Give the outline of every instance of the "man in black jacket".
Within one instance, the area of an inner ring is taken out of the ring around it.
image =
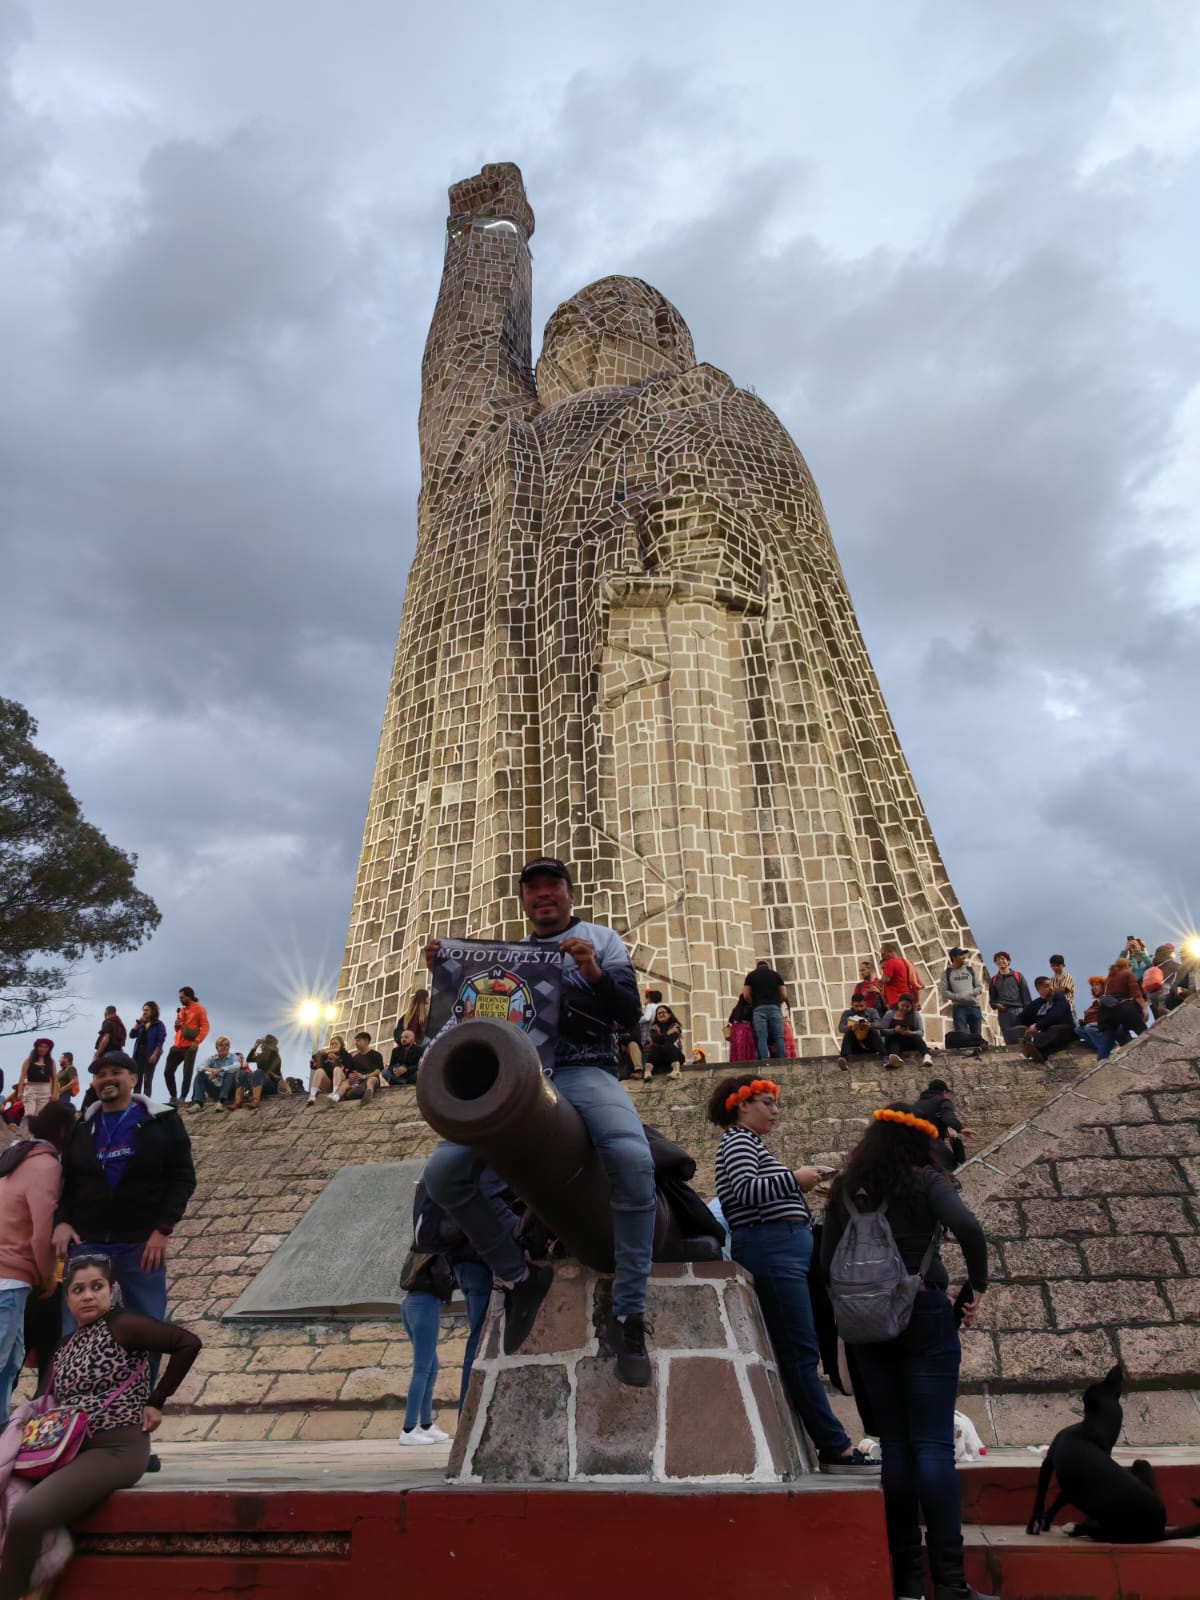
[[[133,1092],[138,1067],[123,1051],[109,1051],[91,1066],[97,1100],[76,1125],[63,1151],[63,1188],[55,1216],[54,1245],[60,1257],[97,1253],[110,1257],[126,1309],[164,1321],[167,1307],[166,1262],[171,1234],[183,1215],[196,1183],[189,1138],[177,1111]],[[74,1330],[74,1320],[63,1304],[63,1334]]]

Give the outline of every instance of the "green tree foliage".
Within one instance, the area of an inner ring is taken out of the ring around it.
[[[69,972],[87,956],[97,959],[138,948],[162,920],[154,901],[134,885],[137,858],[114,847],[100,831],[84,819],[58,764],[33,744],[38,725],[21,704],[0,697],[0,1035],[25,1033],[62,1019]]]

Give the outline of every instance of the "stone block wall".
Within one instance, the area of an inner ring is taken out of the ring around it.
[[[554,1284],[521,1351],[512,1357],[501,1354],[501,1323],[494,1319],[486,1326],[449,1465],[452,1479],[480,1482],[666,1482],[703,1479],[765,1483],[789,1480],[809,1471],[748,1275],[732,1263],[660,1264],[653,1268],[646,1303],[651,1326],[652,1385],[642,1389],[626,1388],[615,1377],[610,1339],[611,1280],[569,1261],[558,1268]]]

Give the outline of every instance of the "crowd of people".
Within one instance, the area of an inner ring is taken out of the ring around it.
[[[893,943],[882,946],[878,961],[865,957],[835,1034],[842,1065],[861,1059],[895,1069],[910,1055],[931,1062],[922,1004],[932,991],[951,1014],[944,1042],[948,1049],[982,1050],[987,1044],[984,1012],[991,1012],[996,1035],[1036,1062],[1080,1042],[1102,1060],[1176,1007],[1200,985],[1200,940],[1190,940],[1181,955],[1169,941],[1149,951],[1142,940],[1131,934],[1106,973],[1087,978],[1088,1004],[1077,1010],[1076,984],[1061,953],[1048,957],[1049,972],[1030,983],[1005,950],[994,952],[994,970],[973,965],[968,950],[952,947],[937,985],[926,985],[912,962]],[[211,1054],[200,1054],[210,1034],[209,1014],[190,986],[180,988],[173,1027],[169,1029],[155,1000],[146,1002],[129,1030],[113,1005],[105,1007],[91,1059],[126,1046],[137,1070],[137,1091],[152,1097],[160,1064],[169,1105],[189,1111],[257,1109],[264,1098],[295,1095],[306,1105],[370,1102],[381,1089],[415,1085],[427,1037],[430,991],[418,987],[396,1023],[387,1063],[369,1033],[333,1034],[309,1058],[307,1083],[285,1073],[277,1035],[263,1034],[242,1053],[225,1034],[215,1037]],[[729,1064],[797,1059],[786,980],[764,959],[748,973],[724,1029]],[[683,1023],[658,988],[644,990],[638,1018],[616,1029],[619,1080],[680,1075],[687,1065],[708,1066],[704,1049],[686,1050]],[[55,1098],[74,1104],[82,1089],[73,1051],[55,1052],[53,1038],[38,1037],[22,1063],[6,1100],[4,1073],[0,1069],[0,1117],[14,1127],[35,1115]],[[89,1087],[80,1106],[85,1111],[95,1097]]]
[[[168,1321],[167,1259],[196,1181],[184,1116],[213,1102],[232,1111],[305,1086],[284,1076],[277,1037],[265,1034],[243,1055],[222,1035],[203,1059],[209,1016],[191,987],[180,988],[172,1032],[150,1001],[128,1031],[115,1006],[104,1008],[81,1110],[74,1057],[38,1038],[23,1063],[10,1104],[25,1131],[0,1154],[0,1427],[0,1600],[24,1594],[62,1555],[55,1531],[156,1466],[149,1438],[200,1348],[196,1335]],[[824,1471],[866,1476],[880,1469],[853,1445],[832,1410],[822,1381],[818,1262],[828,1271],[828,1297],[838,1317],[836,1264],[863,1216],[886,1204],[897,1258],[923,1281],[910,1315],[890,1339],[851,1348],[849,1366],[863,1422],[881,1440],[883,1485],[897,1594],[917,1594],[922,1522],[939,1600],[971,1595],[963,1577],[952,1429],[958,1365],[958,1321],[974,1317],[987,1287],[987,1243],[951,1180],[968,1138],[945,1078],[933,1078],[917,1102],[880,1107],[843,1170],[785,1167],[768,1148],[781,1111],[779,1086],[753,1072],[733,1073],[713,1086],[708,1115],[721,1131],[713,1206],[733,1258],[751,1271],[788,1396]],[[569,868],[542,857],[523,868],[518,886],[533,942],[564,955],[554,1086],[577,1109],[609,1179],[615,1270],[608,1341],[618,1382],[640,1388],[653,1381],[644,1311],[657,1214],[655,1162],[622,1072],[679,1074],[685,1063],[681,1023],[659,990],[640,994],[629,955],[616,933],[576,917]],[[514,1197],[469,1149],[442,1141],[428,1161],[417,1199],[401,1316],[414,1350],[402,1445],[444,1440],[432,1407],[441,1309],[457,1287],[467,1303],[469,1330],[463,1392],[489,1301],[500,1291],[505,1352],[521,1349],[554,1278],[518,1226]],[[975,969],[966,950],[953,947],[936,991],[951,1011],[950,1045],[982,1043],[985,998],[1003,1037],[1039,1061],[1079,1039],[1103,1056],[1195,993],[1200,952],[1146,947],[1132,936],[1105,975],[1090,978],[1091,1003],[1077,1016],[1074,982],[1059,954],[1032,986],[1000,950],[992,973]],[[895,946],[883,947],[879,967],[866,960],[840,1023],[842,1064],[861,1054],[895,1067],[908,1054],[927,1062],[920,974]],[[414,1085],[427,1037],[430,993],[419,988],[397,1022],[388,1064],[363,1031],[350,1051],[337,1035],[312,1055],[305,1103],[371,1100],[381,1089]],[[785,980],[764,960],[748,973],[728,1027],[731,1062],[792,1057]],[[22,1476],[22,1453],[47,1430],[46,1411],[84,1416],[82,1443],[47,1477]],[[968,1277],[953,1306],[937,1246],[946,1229],[961,1243]],[[8,1410],[27,1347],[37,1370],[39,1399]],[[823,1185],[829,1190],[823,1232],[818,1230],[808,1196]],[[152,1096],[160,1064],[168,1097]],[[424,952],[432,971],[438,943]]]

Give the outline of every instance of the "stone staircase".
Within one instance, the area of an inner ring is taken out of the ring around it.
[[[1028,1062],[1015,1050],[991,1049],[977,1057],[967,1052],[936,1052],[930,1067],[911,1057],[898,1070],[843,1068],[836,1056],[772,1064],[762,1072],[781,1086],[781,1112],[770,1142],[775,1153],[793,1167],[817,1161],[838,1165],[861,1135],[871,1111],[892,1101],[913,1101],[932,1077],[939,1076],[953,1085],[955,1101],[966,1125],[976,1132],[968,1150],[979,1151],[1002,1137],[1014,1124],[1025,1120],[1096,1061],[1091,1053],[1064,1052],[1043,1066]],[[713,1165],[720,1131],[707,1121],[706,1104],[715,1082],[728,1073],[747,1069],[712,1067],[700,1072],[686,1071],[678,1080],[663,1076],[646,1081],[631,1080],[625,1084],[646,1123],[661,1128],[692,1154],[699,1164],[695,1184],[707,1199],[713,1192]]]

